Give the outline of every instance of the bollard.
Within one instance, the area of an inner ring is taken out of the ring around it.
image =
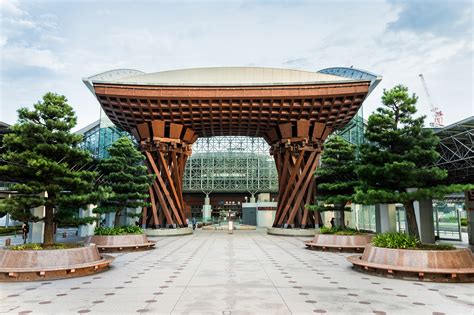
[[[233,234],[233,222],[234,221],[230,220],[228,222],[228,234]]]
[[[5,241],[5,246],[10,246],[11,244],[11,239],[9,238],[8,237]]]

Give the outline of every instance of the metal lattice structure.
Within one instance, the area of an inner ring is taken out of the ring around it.
[[[440,142],[438,146],[438,152],[440,153],[440,157],[436,164],[438,166],[448,171],[448,181],[455,183],[474,183],[474,116],[472,116],[463,120],[443,128],[435,131],[436,135],[440,138]]]
[[[193,153],[187,163],[184,175],[184,191],[189,192],[249,192],[253,193],[260,192],[278,192],[278,181],[276,169],[273,158],[269,153],[270,147],[263,138],[219,136],[219,137],[200,138],[193,145]]]

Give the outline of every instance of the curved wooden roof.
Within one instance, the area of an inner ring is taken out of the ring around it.
[[[369,92],[371,82],[368,78],[357,79],[323,73],[292,70],[264,68],[207,68],[180,70],[150,74],[145,74],[135,70],[115,70],[83,80],[95,94],[105,112],[112,122],[126,130],[131,130],[141,123],[154,120],[160,120],[171,123],[180,124],[192,129],[200,136],[239,135],[262,137],[271,129],[280,124],[302,120],[324,123],[333,129],[341,128],[356,114]]]

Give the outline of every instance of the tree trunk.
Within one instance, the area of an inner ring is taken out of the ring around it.
[[[114,227],[119,227],[120,225],[120,219],[122,210],[121,209],[117,211],[116,212],[115,214]]]
[[[44,228],[44,244],[45,246],[49,246],[53,245],[55,241],[54,238],[54,209],[52,205],[47,205],[49,206],[45,206]]]
[[[345,215],[344,206],[341,211],[340,209],[340,227],[341,229],[345,229]]]
[[[413,236],[420,240],[420,238],[417,223],[417,221],[413,204],[413,201],[409,201],[405,203],[404,202],[404,206],[406,211],[406,221],[408,233],[411,236]]]

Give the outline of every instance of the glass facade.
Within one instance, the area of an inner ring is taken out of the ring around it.
[[[108,118],[105,113],[101,110],[100,118],[99,121],[95,122],[88,126],[77,132],[78,133],[83,135],[83,140],[79,147],[88,150],[92,154],[94,158],[99,159],[108,157],[108,148],[117,140],[121,137],[125,136],[130,137],[133,141],[133,136],[115,126]]]

